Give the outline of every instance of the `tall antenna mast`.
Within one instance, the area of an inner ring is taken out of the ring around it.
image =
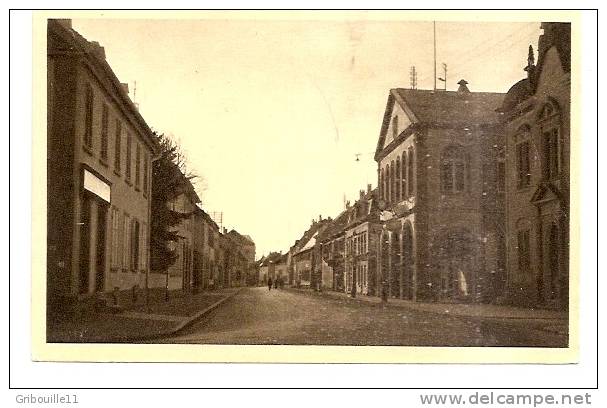
[[[434,73],[433,80],[434,86],[434,90],[435,92],[437,88],[436,85],[436,76],[437,78],[436,69],[436,23],[437,22],[433,21],[433,53],[434,59],[433,57],[434,67]]]
[[[410,71],[410,89],[417,89],[417,75],[416,68],[415,66],[411,66]]]

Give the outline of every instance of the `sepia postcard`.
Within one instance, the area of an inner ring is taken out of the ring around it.
[[[34,181],[32,301],[32,357],[44,361],[138,361],[356,363],[576,363],[578,355],[579,170],[579,14],[560,11],[417,11],[58,11],[34,13]]]

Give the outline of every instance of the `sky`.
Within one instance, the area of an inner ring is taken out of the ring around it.
[[[90,41],[96,41],[105,47],[106,58],[120,81],[129,84],[131,98],[138,103],[141,113],[151,128],[171,136],[179,143],[187,158],[188,168],[200,176],[195,186],[206,212],[223,212],[223,226],[251,236],[255,242],[257,258],[271,251],[286,251],[319,216],[335,218],[344,208],[344,199],[354,202],[360,189],[377,185],[377,165],[373,158],[389,90],[396,87],[410,87],[410,66],[416,66],[418,89],[433,89],[433,23],[429,21],[380,21],[358,18],[280,19],[96,19],[73,19],[73,28]],[[447,63],[447,90],[456,90],[459,79],[466,79],[471,91],[506,92],[510,86],[523,77],[529,44],[535,48],[541,31],[539,22],[511,23],[485,22],[440,22],[436,22],[437,76],[442,77],[442,63]]]

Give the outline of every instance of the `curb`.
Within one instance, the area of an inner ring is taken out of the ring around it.
[[[481,318],[503,320],[530,320],[563,321],[568,321],[567,317],[524,317],[510,316],[488,315],[473,315],[457,313],[447,313],[431,310],[426,310],[422,308],[418,308],[414,306],[397,304],[389,302],[385,303],[370,302],[362,299],[356,298],[346,297],[328,292],[308,292],[305,290],[294,288],[287,288],[293,293],[297,293],[310,296],[321,296],[327,298],[356,302],[360,304],[366,304],[372,306],[388,307],[405,309],[410,310],[414,310],[419,312],[450,316],[460,318]]]
[[[239,287],[234,293],[230,294],[197,313],[193,316],[182,322],[178,324],[176,328],[172,329],[170,334],[176,334],[180,331],[190,326],[210,312],[219,306],[235,296],[245,288]]]
[[[241,287],[232,293],[224,297],[201,311],[179,323],[176,327],[156,333],[151,334],[126,337],[119,337],[109,338],[103,341],[91,342],[91,344],[122,343],[134,343],[152,340],[177,334],[180,331],[188,327],[204,317],[204,316],[241,292],[245,288]]]

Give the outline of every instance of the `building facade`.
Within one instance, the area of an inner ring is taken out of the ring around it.
[[[379,244],[378,284],[385,296],[432,301],[486,301],[500,296],[505,273],[503,264],[504,228],[500,223],[503,218],[503,186],[500,156],[503,152],[502,128],[496,110],[502,104],[503,94],[470,92],[466,82],[462,80],[458,92],[399,89],[390,90],[375,157],[378,167],[378,183],[382,228]]]
[[[538,43],[538,58],[536,66],[533,50],[531,46],[526,68],[527,77],[513,85],[508,92],[500,110],[505,127],[506,155],[506,222],[507,234],[508,296],[512,303],[530,306],[540,306],[564,309],[568,307],[569,279],[569,226],[570,156],[570,92],[571,28],[569,23],[542,23],[543,32]]]
[[[126,85],[121,84],[105,59],[104,49],[97,43],[88,41],[72,29],[70,20],[48,20],[47,35],[47,105],[47,189],[48,193],[47,232],[47,297],[49,313],[68,308],[96,297],[105,298],[108,292],[144,288],[149,284],[149,245],[151,178],[151,162],[159,147],[154,135],[129,97]]]
[[[194,263],[195,241],[194,239],[197,204],[201,201],[189,180],[182,175],[183,182],[182,186],[174,198],[167,203],[171,210],[184,216],[174,230],[179,237],[177,242],[170,242],[170,247],[176,257],[175,262],[168,267],[166,285],[169,290],[181,289],[186,290],[193,290],[195,277],[194,270]]]
[[[345,261],[344,290],[349,293],[379,296],[378,269],[378,245],[382,230],[382,226],[379,222],[379,210],[377,196],[377,190],[371,190],[370,184],[366,192],[361,190],[359,198],[349,210],[348,219],[344,233],[345,247]]]

